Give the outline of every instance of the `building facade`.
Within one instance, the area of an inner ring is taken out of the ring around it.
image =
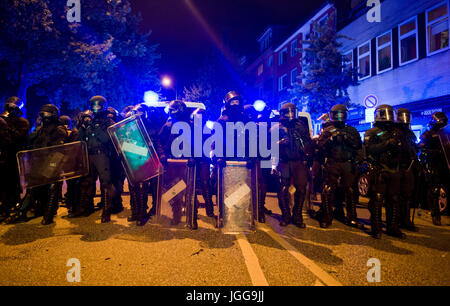
[[[335,10],[333,5],[327,3],[324,5],[305,22],[292,33],[283,33],[278,27],[268,27],[261,36],[257,40],[260,46],[260,54],[246,69],[247,76],[253,89],[253,99],[263,99],[268,105],[274,109],[278,109],[280,105],[286,102],[296,102],[297,97],[292,97],[288,94],[288,90],[292,88],[298,77],[302,72],[302,67],[301,62],[303,54],[300,50],[303,47],[302,40],[308,40],[311,30],[313,21],[320,23],[328,22],[330,24],[334,25],[336,20],[329,18]]]
[[[357,128],[362,136],[372,125],[374,111],[377,105],[388,104],[397,109],[403,107],[410,109],[413,116],[412,128],[418,137],[426,128],[431,114],[436,111],[450,112],[450,107],[449,0],[383,0],[379,8],[381,22],[370,22],[368,16],[371,10],[366,1],[351,1],[336,1],[332,4],[328,3],[324,5],[307,21],[280,43],[272,44],[274,33],[267,29],[258,40],[262,51],[259,56],[247,69],[247,74],[251,76],[256,98],[263,99],[273,108],[277,108],[286,101],[286,93],[295,81],[297,76],[302,73],[301,61],[302,55],[297,49],[302,47],[301,41],[308,38],[313,20],[319,23],[327,22],[331,25],[335,25],[338,33],[351,39],[342,39],[342,53],[358,71],[358,85],[348,88],[351,103],[362,106],[349,110],[349,123]],[[326,19],[336,11],[337,20]],[[315,132],[319,129],[319,124],[315,125]]]
[[[358,80],[360,84],[349,88],[349,95],[352,103],[362,105],[363,109],[354,111],[350,115],[351,122],[361,133],[370,128],[375,107],[381,104],[388,104],[397,109],[403,107],[410,109],[413,116],[412,129],[418,137],[426,128],[431,114],[436,111],[443,111],[448,114],[450,110],[450,60],[449,37],[449,0],[385,0],[380,5],[381,18],[380,22],[369,22],[365,13],[339,29],[338,33],[350,37],[352,40],[343,40],[342,53],[351,59],[352,66],[357,68],[359,73]]]

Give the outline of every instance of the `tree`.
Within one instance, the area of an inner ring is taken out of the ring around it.
[[[198,74],[194,79],[190,86],[183,88],[184,100],[189,101],[195,101],[204,103],[211,119],[215,119],[220,116],[221,108],[223,105],[223,100],[226,93],[232,90],[238,91],[245,99],[246,95],[244,84],[239,77],[238,67],[236,57],[234,54],[228,58],[226,58],[221,54],[219,50],[213,50],[206,56],[204,61],[198,70]]]
[[[319,115],[330,110],[333,105],[340,104],[350,105],[350,100],[348,95],[347,88],[352,85],[356,85],[354,81],[355,70],[348,67],[348,60],[341,55],[340,48],[343,45],[337,40],[350,38],[337,34],[335,28],[329,25],[328,22],[323,25],[313,22],[313,29],[309,40],[303,40],[302,44],[307,46],[300,50],[305,52],[301,65],[304,68],[302,74],[298,76],[298,80],[293,89],[289,91],[289,95],[299,97],[299,108],[306,106],[310,113],[314,115]],[[330,20],[334,20],[334,15],[330,15]]]
[[[31,86],[36,86],[40,94],[48,96],[52,103],[59,105],[63,102],[69,103],[71,108],[84,108],[89,97],[98,94],[103,95],[117,108],[140,102],[145,91],[156,88],[158,82],[155,63],[159,56],[156,52],[157,45],[149,43],[149,33],[143,34],[139,32],[140,16],[133,15],[129,0],[81,1],[81,23],[72,23],[67,20],[66,15],[69,8],[65,6],[66,1],[50,0],[4,0],[0,5],[0,25],[5,32],[0,39],[0,60],[7,60],[9,79],[19,97],[25,98],[26,90]]]

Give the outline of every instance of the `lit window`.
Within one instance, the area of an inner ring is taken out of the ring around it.
[[[417,23],[417,18],[415,17],[399,25],[399,48],[400,66],[411,62],[417,60],[418,56]]]
[[[294,57],[297,53],[297,40],[295,40],[291,42],[291,57]]]
[[[377,71],[378,73],[386,71],[391,69],[392,67],[392,32],[388,32],[378,37],[377,38]]]
[[[285,74],[279,78],[279,91],[280,91],[286,88],[288,84],[287,85],[288,78],[287,74]]]
[[[427,11],[426,15],[427,23],[427,50],[429,55],[439,52],[448,48],[449,46],[449,16],[447,3],[443,3],[438,6]]]
[[[294,68],[291,72],[291,85],[293,85],[297,83],[297,68]]]
[[[287,60],[287,48],[286,48],[281,51],[280,50],[279,57],[279,65],[280,65],[284,64]]]
[[[370,77],[371,73],[371,50],[370,41],[358,47],[358,60],[359,66],[358,64],[359,70],[359,80],[361,80]]]
[[[258,67],[258,76],[259,76],[263,73],[263,69],[264,65],[262,64],[261,63]]]
[[[343,61],[342,66],[344,71],[351,70],[353,67],[353,50],[352,50],[348,52],[343,54]]]

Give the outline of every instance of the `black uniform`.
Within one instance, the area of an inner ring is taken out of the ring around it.
[[[178,122],[183,122],[190,123],[190,119],[188,111],[186,106],[184,102],[177,100],[175,100],[170,103],[169,107],[169,111],[170,117],[161,129],[158,138],[157,148],[158,154],[163,165],[167,165],[167,159],[175,159],[180,157],[173,156],[171,148],[173,142],[178,136],[171,133],[172,125]],[[171,221],[171,225],[177,225],[180,223],[182,215],[182,198],[177,196],[174,199],[172,204],[173,218]],[[194,166],[195,162],[193,158],[189,158],[188,166]],[[193,182],[187,182],[188,184]]]
[[[194,157],[196,165],[196,174],[198,185],[205,202],[205,207],[207,217],[215,217],[214,212],[214,208],[212,200],[210,173],[210,168],[211,162],[210,158],[206,157],[202,153],[202,157]],[[207,116],[205,111],[202,109],[198,109],[193,112],[191,119],[191,129],[195,128],[195,125],[198,124],[202,131],[206,123]],[[193,230],[198,228],[197,220],[198,216],[198,204],[197,193],[194,200],[193,223]],[[202,143],[202,149],[204,143]]]
[[[214,185],[218,183],[217,176],[218,173],[217,166],[225,167],[228,160],[246,161],[249,168],[253,168],[253,164],[257,159],[248,158],[249,140],[247,135],[240,135],[244,137],[244,141],[245,149],[244,156],[239,156],[238,154],[241,149],[239,146],[238,137],[237,133],[234,133],[233,142],[234,143],[232,156],[227,156],[226,152],[227,148],[226,129],[227,123],[233,123],[235,124],[239,122],[246,123],[246,118],[244,114],[243,99],[237,91],[231,91],[226,94],[223,102],[224,104],[221,116],[217,119],[217,123],[221,125],[223,132],[223,138],[222,142],[223,150],[223,157],[213,156],[213,161],[212,184]],[[222,227],[223,223],[224,203],[219,201],[218,205],[219,211],[218,227]]]
[[[400,162],[401,187],[400,198],[400,226],[408,230],[417,231],[417,229],[411,220],[410,211],[416,194],[415,190],[419,187],[417,183],[418,175],[417,171],[419,166],[417,151],[416,137],[410,128],[410,118],[411,118],[409,110],[401,108],[397,110],[397,118],[399,134],[402,139]]]
[[[57,107],[48,103],[41,108],[40,114],[42,125],[29,135],[28,143],[29,149],[34,149],[63,144],[67,141],[68,135],[66,129],[59,121],[59,112]],[[53,218],[57,211],[58,207],[58,201],[62,183],[58,182],[53,184],[32,188],[24,200],[24,207],[28,208],[36,201],[42,205],[43,213],[43,217],[42,224],[46,225],[53,222]]]
[[[24,147],[26,137],[30,129],[30,125],[27,119],[21,117],[22,114],[19,107],[20,99],[16,97],[11,97],[5,100],[5,111],[0,116],[0,199],[1,203],[0,208],[0,218],[6,217],[9,212],[20,200],[20,196],[21,190],[17,162],[16,157],[16,153]]]
[[[90,172],[88,176],[83,179],[80,200],[80,209],[84,211],[90,202],[89,198],[93,193],[93,188],[99,176],[102,192],[103,211],[101,219],[102,223],[109,222],[112,208],[112,203],[115,193],[115,189],[113,184],[111,159],[115,154],[111,140],[107,132],[107,128],[114,123],[105,110],[106,99],[100,96],[94,96],[90,101],[94,114],[91,123],[87,122],[80,127],[79,132],[79,140],[87,142]],[[101,103],[101,107],[97,106]]]
[[[320,223],[321,227],[327,227],[331,225],[333,216],[332,211],[332,206],[334,203],[335,196],[338,190],[338,182],[340,178],[340,186],[343,191],[346,204],[347,214],[347,221],[349,225],[357,226],[356,204],[354,201],[354,183],[356,176],[356,165],[355,161],[358,151],[362,149],[362,143],[359,134],[355,128],[345,124],[345,121],[333,121],[330,126],[323,129],[318,141],[319,150],[324,154],[325,161],[324,168],[324,182],[322,190],[322,219]]]
[[[281,226],[287,226],[291,221],[291,214],[289,202],[289,188],[292,180],[295,188],[293,213],[292,218],[292,223],[301,228],[306,227],[303,222],[302,211],[306,193],[306,187],[308,180],[308,168],[309,164],[312,160],[312,141],[308,130],[302,122],[297,119],[297,111],[295,105],[291,103],[285,103],[280,110],[280,123],[276,126],[272,127],[271,132],[278,128],[280,142],[279,153],[280,157],[276,172],[279,181],[278,192],[278,198],[279,204],[282,214]]]
[[[440,190],[443,186],[448,189],[449,180],[450,176],[448,167],[438,134],[439,130],[447,125],[448,119],[445,113],[438,112],[432,115],[432,119],[430,123],[430,130],[426,131],[421,137],[421,141],[420,145],[421,151],[420,158],[425,170],[425,176],[427,188],[427,200],[432,216],[433,224],[437,225],[441,225],[441,221],[439,204]]]
[[[401,154],[402,140],[395,126],[393,108],[388,105],[381,105],[376,110],[374,127],[366,132],[364,144],[368,160],[373,164],[374,172],[372,173],[369,209],[371,213],[371,218],[372,234],[374,238],[380,238],[382,230],[382,207],[384,202],[386,208],[387,234],[404,239],[404,234],[399,230],[400,188],[400,180],[401,178],[399,168]]]

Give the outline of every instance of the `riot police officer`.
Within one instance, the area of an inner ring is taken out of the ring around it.
[[[67,141],[68,135],[66,130],[59,120],[59,110],[55,105],[47,104],[42,106],[39,114],[41,118],[42,125],[29,135],[29,145],[31,149],[35,149],[50,146],[59,145],[64,143]],[[58,207],[58,198],[61,188],[62,183],[54,183],[52,184],[34,188],[31,191],[30,198],[26,198],[24,201],[24,206],[28,208],[28,201],[33,202],[35,198],[43,204],[43,219],[41,223],[45,225],[53,223],[53,218],[57,211]]]
[[[347,125],[346,122],[348,111],[345,105],[339,104],[332,107],[330,114],[331,124],[323,129],[318,141],[318,146],[324,154],[325,159],[324,172],[324,182],[322,190],[322,205],[321,209],[322,215],[320,226],[325,228],[331,225],[333,216],[332,211],[332,207],[338,187],[338,182],[340,178],[346,204],[347,216],[347,224],[354,227],[358,227],[356,209],[356,204],[354,201],[354,192],[357,192],[353,189],[356,173],[356,168],[355,161],[358,151],[362,149],[362,143],[359,134],[355,128]]]
[[[30,124],[27,119],[23,118],[21,108],[20,110],[21,100],[17,97],[13,96],[5,99],[4,110],[0,115],[0,199],[1,203],[0,210],[0,218],[6,217],[11,209],[20,201],[20,193],[21,193],[18,169],[16,157],[16,153],[23,148],[27,135],[30,129]]]
[[[196,173],[197,181],[199,185],[205,204],[206,215],[209,217],[214,218],[214,208],[212,200],[211,188],[210,173],[210,167],[211,161],[209,157],[205,157],[202,153],[202,157],[194,157],[196,165]],[[192,113],[191,118],[191,127],[195,128],[196,126],[202,130],[202,132],[207,120],[207,115],[205,109],[198,108]],[[197,229],[198,227],[197,219],[198,219],[198,204],[197,193],[194,199],[193,220],[192,229]],[[202,147],[203,149],[203,142]]]
[[[225,96],[223,100],[222,115],[218,118],[217,123],[221,125],[224,132],[222,144],[224,156],[220,157],[213,155],[213,164],[214,166],[212,176],[213,185],[217,184],[217,166],[226,167],[226,160],[234,160],[247,161],[249,169],[250,167],[251,169],[253,161],[245,157],[238,157],[239,143],[237,140],[238,136],[236,133],[233,138],[233,143],[238,145],[233,146],[232,156],[225,156],[225,153],[227,146],[226,127],[228,123],[246,122],[244,112],[244,98],[236,91],[230,91]],[[218,227],[223,227],[223,203],[219,203],[219,210]],[[248,150],[248,138],[244,136],[246,150]],[[247,152],[245,152],[244,156],[247,156]]]
[[[437,112],[432,115],[429,125],[430,129],[421,135],[421,141],[420,145],[421,151],[420,159],[424,165],[425,173],[425,178],[427,182],[427,199],[428,205],[431,211],[432,221],[434,225],[441,225],[441,220],[439,204],[440,190],[443,186],[448,188],[449,176],[449,170],[441,144],[438,133],[443,128],[448,124],[448,118],[446,114],[442,112]]]
[[[400,225],[401,227],[411,231],[418,231],[411,220],[410,209],[413,203],[413,196],[417,187],[417,177],[415,171],[418,165],[416,138],[415,134],[410,130],[411,118],[411,112],[405,108],[399,108],[397,111],[397,124],[402,140],[400,163],[401,187],[400,200],[401,198],[400,211]]]
[[[128,219],[129,222],[136,221],[136,225],[141,226],[145,225],[147,217],[147,205],[148,197],[149,181],[142,182],[136,183],[132,186],[129,181],[130,201],[130,205],[132,214]],[[135,115],[140,116],[143,123],[146,128],[149,126],[148,117],[149,109],[147,105],[143,104],[138,104],[125,114],[125,117],[130,117],[128,116]]]
[[[172,143],[177,136],[171,133],[172,126],[178,122],[186,122],[188,125],[190,121],[190,115],[184,102],[180,100],[175,100],[169,103],[169,118],[164,126],[162,127],[158,137],[159,138],[158,147],[158,153],[161,163],[166,166],[168,159],[178,158],[180,157],[173,156],[171,148]],[[173,218],[171,221],[171,225],[177,225],[180,223],[182,215],[182,202],[180,197],[176,197],[176,198],[172,204]],[[191,157],[189,160],[188,166],[194,166],[195,162]],[[191,181],[186,183],[192,183]]]
[[[278,178],[279,183],[278,190],[278,198],[279,204],[282,214],[281,226],[287,226],[291,221],[291,214],[289,202],[289,189],[292,177],[294,186],[296,190],[294,196],[294,204],[292,216],[292,223],[301,229],[307,227],[303,221],[302,211],[306,193],[306,188],[308,177],[308,168],[312,155],[312,141],[308,130],[302,122],[297,119],[298,115],[296,106],[292,103],[286,103],[281,107],[280,114],[280,123],[276,126],[272,127],[271,131],[273,132],[275,128],[279,130],[279,135],[280,139],[279,144],[279,152],[280,156],[278,166],[274,165],[274,173]]]
[[[81,194],[80,207],[87,207],[89,202],[89,197],[93,194],[92,189],[98,177],[100,178],[102,193],[103,210],[101,218],[102,223],[110,222],[112,203],[115,193],[111,172],[112,171],[111,158],[116,153],[114,153],[111,141],[107,132],[107,128],[114,123],[112,119],[108,117],[107,106],[107,102],[105,98],[101,96],[94,96],[89,100],[90,109],[93,114],[92,120],[86,116],[81,126],[79,132],[79,140],[86,142],[88,149],[90,172],[88,176],[83,180]]]
[[[372,174],[369,207],[371,214],[371,224],[372,236],[377,239],[381,238],[382,228],[382,207],[384,202],[386,208],[387,234],[396,237],[401,238],[405,237],[399,228],[400,190],[400,178],[399,165],[401,153],[402,142],[395,125],[394,110],[391,105],[379,105],[375,111],[375,118],[374,127],[368,130],[365,135],[364,144],[368,160],[373,164],[374,170]]]

